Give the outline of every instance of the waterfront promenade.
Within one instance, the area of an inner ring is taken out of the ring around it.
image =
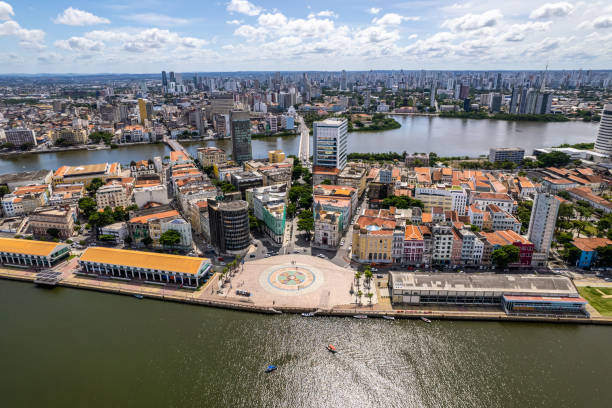
[[[429,306],[410,306],[403,308],[393,307],[386,296],[386,279],[372,281],[372,288],[375,294],[371,305],[365,297],[360,304],[356,303],[356,296],[350,293],[350,287],[355,284],[352,270],[339,267],[326,260],[302,255],[283,255],[246,263],[222,286],[219,274],[214,274],[206,283],[196,290],[190,290],[171,285],[157,285],[144,283],[140,281],[104,279],[81,274],[76,257],[52,268],[61,274],[57,285],[70,288],[100,291],[120,295],[141,295],[145,298],[221,308],[269,314],[313,312],[320,316],[351,316],[360,314],[372,317],[393,316],[397,318],[417,318],[424,316],[432,319],[458,320],[544,322],[612,325],[612,318],[592,313],[590,318],[570,318],[535,316],[511,316],[496,308]],[[34,283],[36,272],[31,270],[0,267],[0,278]],[[236,293],[238,289],[250,292],[250,297],[241,296]]]

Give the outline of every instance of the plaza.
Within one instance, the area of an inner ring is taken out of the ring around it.
[[[252,293],[248,300],[257,306],[329,309],[336,305],[350,304],[355,298],[350,294],[351,286],[354,280],[354,271],[340,267],[326,260],[311,256],[303,255],[282,255],[245,263],[242,268],[231,281],[231,289],[228,285],[224,298],[237,300],[244,297],[236,294],[236,290],[243,290]]]

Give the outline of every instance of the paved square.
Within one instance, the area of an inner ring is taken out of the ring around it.
[[[232,280],[232,288],[227,295],[227,299],[245,299],[235,293],[237,289],[244,290],[251,292],[250,300],[257,306],[276,306],[310,308],[330,308],[336,305],[349,304],[355,299],[350,293],[351,285],[354,279],[354,273],[351,269],[342,268],[326,260],[306,255],[294,255],[290,254],[277,256],[245,263],[242,271],[237,274]]]

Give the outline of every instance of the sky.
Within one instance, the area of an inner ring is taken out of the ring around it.
[[[162,71],[197,72],[281,70],[327,70],[412,69],[443,70],[544,69],[547,64],[551,70],[566,69],[612,69],[612,2],[598,0],[572,1],[508,0],[504,1],[396,0],[273,1],[269,0],[106,0],[102,1],[62,0],[0,0],[0,73],[150,73]]]

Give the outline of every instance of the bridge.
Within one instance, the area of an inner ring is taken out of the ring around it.
[[[310,153],[310,138],[309,129],[304,122],[303,118],[299,115],[298,117],[300,136],[300,140],[298,157],[303,164],[309,161]]]

